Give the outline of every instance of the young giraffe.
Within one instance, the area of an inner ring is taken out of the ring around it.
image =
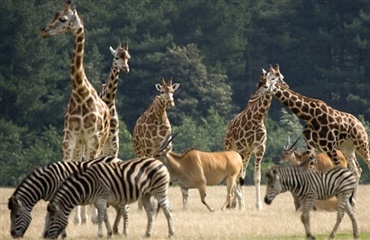
[[[170,122],[167,116],[166,110],[166,106],[172,107],[175,105],[173,95],[180,85],[179,83],[172,84],[172,78],[169,79],[168,83],[161,77],[162,85],[158,84],[155,85],[157,90],[160,92],[160,95],[155,97],[154,101],[152,103],[148,108],[138,119],[134,128],[133,133],[133,144],[134,150],[136,157],[151,156],[156,149],[160,146],[163,141],[167,136],[171,135],[171,127]]]
[[[237,151],[242,156],[243,162],[242,176],[244,176],[252,154],[254,154],[255,165],[254,172],[254,182],[256,190],[256,209],[263,209],[260,190],[261,172],[261,162],[265,152],[267,132],[264,122],[264,118],[269,109],[271,104],[272,96],[268,95],[258,96],[254,95],[248,102],[248,104],[245,109],[234,117],[230,122],[225,134],[224,143],[224,148],[226,151],[233,150]],[[264,69],[259,79],[265,79],[267,77],[267,73]],[[280,79],[282,84],[286,86],[288,85],[283,81],[283,75]],[[233,204],[235,204],[235,199],[233,199]]]
[[[110,110],[110,128],[109,137],[107,142],[104,148],[104,153],[108,155],[118,157],[119,145],[119,135],[118,137],[119,129],[119,121],[116,109],[115,100],[117,90],[118,86],[118,77],[121,70],[122,70],[126,73],[129,73],[129,69],[128,60],[130,59],[130,55],[128,51],[128,45],[129,44],[125,43],[123,49],[120,43],[115,51],[111,46],[110,49],[111,52],[114,57],[110,73],[105,84],[102,85],[102,90],[99,96],[108,106]]]
[[[341,150],[348,162],[350,168],[356,177],[358,182],[362,171],[356,158],[355,152],[362,158],[370,170],[370,157],[368,141],[368,136],[365,128],[359,120],[351,114],[337,110],[332,108],[322,101],[306,97],[276,83],[280,77],[278,73],[280,73],[278,64],[275,69],[270,66],[270,71],[274,71],[275,79],[265,79],[259,84],[258,95],[272,95],[299,117],[306,122],[303,133],[307,146],[307,150],[310,158],[314,158],[317,152],[325,152],[336,165],[341,164],[336,150]]]
[[[64,122],[64,134],[62,146],[63,150],[63,161],[81,161],[83,158],[88,159],[94,159],[100,155],[103,147],[108,139],[110,123],[110,115],[109,108],[102,99],[100,99],[96,91],[87,78],[85,74],[83,62],[85,37],[83,21],[79,16],[76,10],[72,10],[70,6],[71,1],[67,1],[63,10],[57,13],[52,21],[42,30],[41,34],[43,38],[47,38],[70,31],[74,37],[74,44],[70,75],[72,90],[71,96],[66,111]],[[75,223],[86,222],[87,216],[85,206],[82,209],[78,208],[75,218]],[[96,211],[92,216],[92,220],[96,221]],[[79,215],[82,210],[82,216]]]

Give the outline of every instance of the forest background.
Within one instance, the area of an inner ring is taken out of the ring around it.
[[[119,42],[128,42],[131,56],[129,74],[120,73],[118,93],[116,101],[121,122],[120,129],[120,158],[129,159],[133,157],[131,133],[137,119],[146,109],[158,93],[154,85],[160,82],[160,77],[171,78],[182,85],[174,94],[176,107],[167,111],[174,131],[179,133],[174,142],[174,151],[180,152],[193,147],[206,151],[222,150],[225,131],[231,118],[244,109],[256,88],[262,68],[268,69],[269,64],[279,63],[282,74],[292,90],[312,98],[320,99],[336,109],[350,113],[359,118],[370,132],[370,79],[370,5],[369,1],[349,0],[332,1],[310,0],[244,0],[203,0],[199,1],[139,0],[122,1],[104,0],[76,0],[71,4],[83,17],[86,31],[85,68],[89,80],[99,92],[108,75],[112,61],[109,45],[115,48]],[[64,114],[71,90],[69,76],[73,37],[69,34],[44,40],[40,36],[40,30],[51,21],[55,13],[63,8],[64,0],[3,0],[0,8],[0,186],[15,186],[31,169],[62,159],[61,146]],[[289,135],[292,141],[301,135],[303,123],[279,102],[274,99],[265,121],[268,133],[267,151],[263,160],[263,169],[275,163]],[[370,172],[359,158],[363,170],[361,183],[370,183]],[[254,162],[251,158],[247,174],[247,182],[252,185]],[[305,145],[301,139],[298,149],[303,150]]]

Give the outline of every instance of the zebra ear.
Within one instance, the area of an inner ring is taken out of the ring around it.
[[[16,211],[18,210],[20,206],[19,205],[18,199],[14,196],[11,196],[8,201],[8,209],[11,210]]]
[[[49,203],[47,207],[47,211],[50,212],[57,212],[59,208],[58,207],[55,203]]]

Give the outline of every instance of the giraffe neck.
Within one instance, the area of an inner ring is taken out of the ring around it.
[[[282,87],[276,84],[276,88],[273,92],[274,96],[283,104],[287,107],[298,117],[307,122],[316,117],[316,115],[321,114],[329,108],[325,104],[325,109],[322,109],[323,102],[319,100],[306,97],[295,92],[287,88]],[[314,109],[319,109],[319,113],[318,112]]]
[[[272,96],[270,95],[264,95],[262,96],[252,97],[249,101],[247,106],[245,110],[245,114],[248,114],[252,117],[250,118],[253,119],[259,122],[263,121],[263,120],[269,109],[271,104],[272,98]]]
[[[87,79],[86,76],[83,63],[84,57],[85,35],[83,26],[80,26],[73,32],[74,36],[74,46],[72,59],[70,76],[72,85],[72,95],[76,95],[80,97],[85,98],[89,95],[91,89],[94,89]]]
[[[149,112],[150,117],[155,121],[162,122],[166,120],[167,118],[166,107],[166,103],[162,98],[161,96],[156,96],[148,112]]]
[[[103,101],[107,104],[110,109],[115,105],[115,99],[118,86],[118,78],[120,70],[114,63],[111,68],[110,74],[109,74],[106,85],[105,90],[102,96],[101,97]]]

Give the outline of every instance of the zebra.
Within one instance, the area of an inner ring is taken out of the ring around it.
[[[336,223],[330,235],[330,239],[334,238],[340,223],[344,215],[344,211],[346,211],[352,221],[353,233],[355,239],[359,239],[358,230],[355,214],[352,208],[352,196],[355,189],[357,181],[356,178],[350,170],[339,166],[333,168],[325,172],[321,172],[306,170],[302,167],[298,166],[273,166],[266,171],[267,184],[264,202],[269,205],[277,195],[284,192],[289,191],[295,194],[302,203],[302,212],[301,219],[306,231],[306,239],[316,239],[311,233],[309,221],[309,213],[317,200],[324,200],[336,196],[338,200],[338,210]]]
[[[11,221],[10,228],[10,232],[13,237],[23,237],[32,219],[31,216],[31,212],[36,203],[42,199],[46,201],[50,200],[64,180],[73,173],[78,172],[83,172],[94,164],[101,162],[118,162],[123,160],[112,157],[101,157],[93,160],[78,162],[72,162],[58,161],[35,169],[27,175],[17,187],[8,200],[8,208],[10,211],[10,217]],[[127,205],[124,209],[121,209],[116,219],[114,226],[114,233],[118,233],[118,225],[121,215],[124,215],[125,222],[124,223],[124,233],[127,235],[128,207]]]
[[[103,237],[102,228],[102,223],[104,219],[109,237],[113,234],[107,219],[106,208],[109,205],[120,207],[134,202],[141,198],[147,215],[147,226],[145,236],[150,238],[152,225],[156,213],[154,205],[150,202],[153,195],[167,218],[169,233],[170,237],[174,235],[172,220],[172,215],[167,195],[170,178],[169,173],[165,165],[160,161],[154,158],[143,157],[125,161],[120,163],[100,163],[92,166],[84,172],[71,175],[60,187],[48,205],[45,225],[44,238],[56,239],[66,227],[68,223],[68,217],[73,208],[77,205],[94,204],[98,211],[98,238]]]

